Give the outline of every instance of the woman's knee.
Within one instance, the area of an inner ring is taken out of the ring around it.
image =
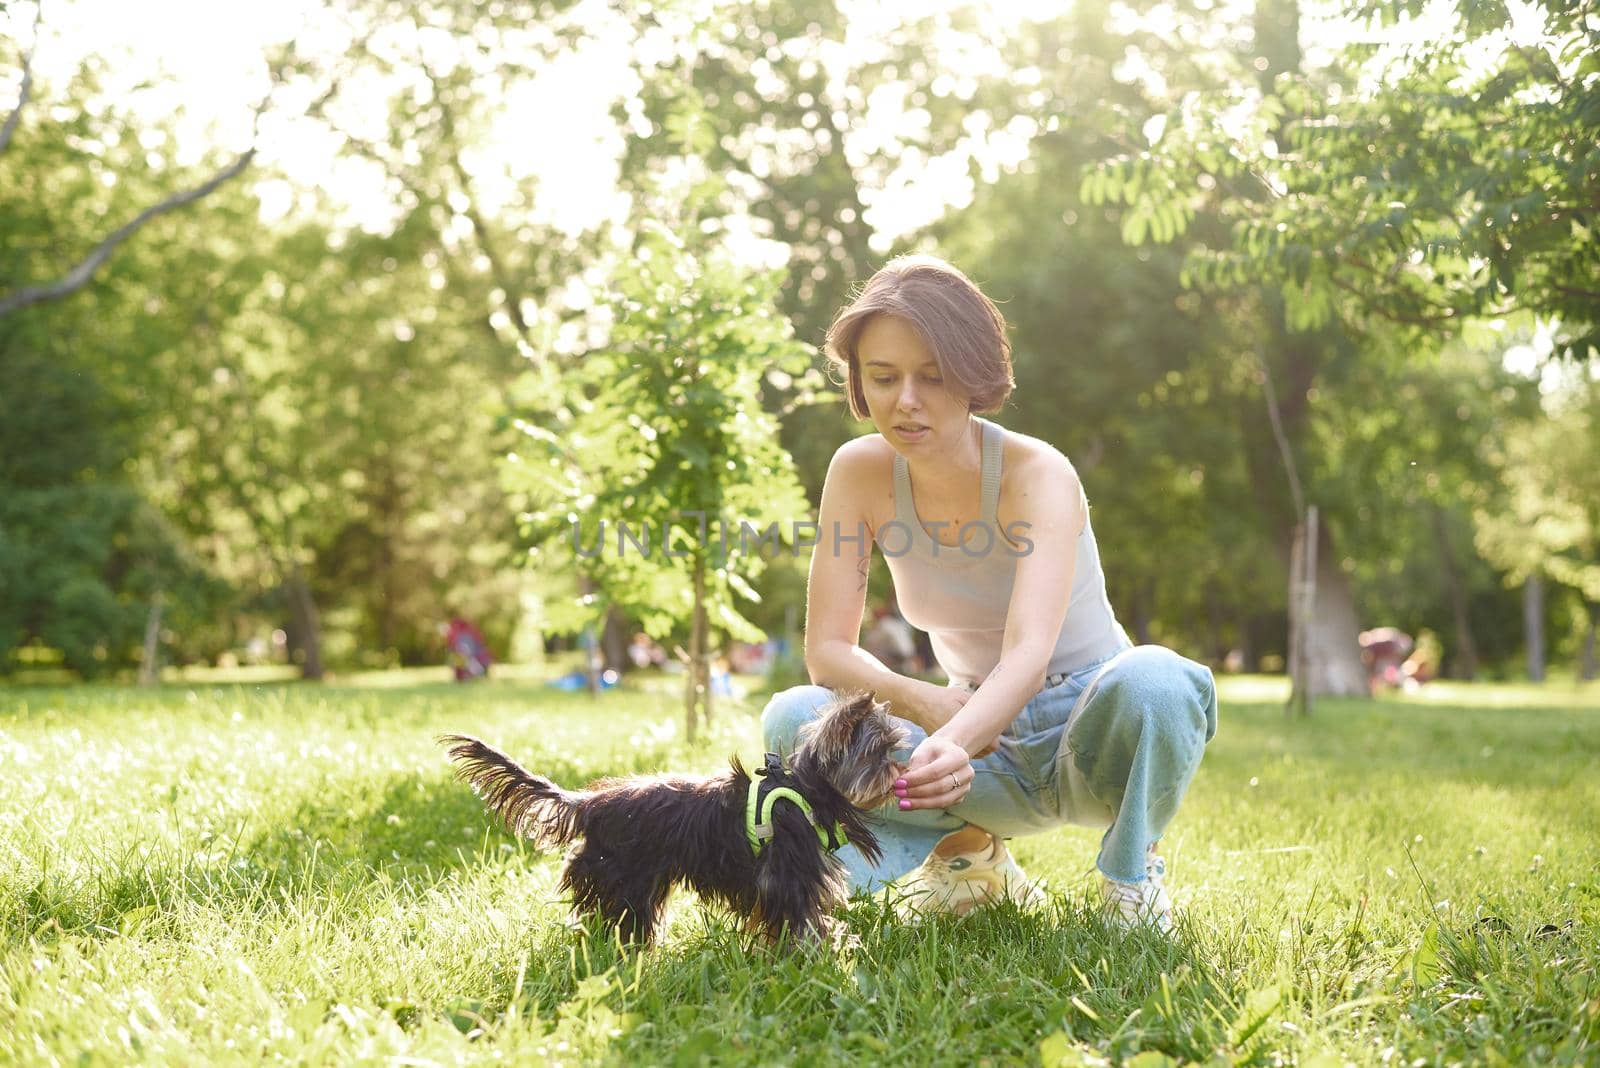
[[[1133,728],[1137,734],[1153,732],[1161,742],[1205,745],[1216,734],[1217,710],[1214,679],[1210,669],[1161,646],[1145,645],[1126,651],[1098,682],[1096,700],[1104,702],[1122,722],[1122,730]]]
[[[1170,808],[1181,798],[1201,761],[1216,724],[1215,690],[1209,669],[1158,646],[1142,646],[1126,652],[1102,675],[1084,707],[1073,715],[1064,742],[1089,794],[1119,811],[1129,795],[1143,798],[1146,804]]]
[[[762,714],[762,728],[764,744],[769,751],[792,751],[796,735],[804,724],[813,720],[833,696],[832,690],[814,685],[803,685],[790,688],[774,695],[767,704]]]

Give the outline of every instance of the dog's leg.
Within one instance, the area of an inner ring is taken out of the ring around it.
[[[637,877],[628,884],[618,887],[615,922],[622,933],[625,944],[653,945],[663,908],[672,884],[663,877],[656,876],[653,882],[645,883],[642,877]]]
[[[571,892],[575,912],[582,916],[597,916],[619,930],[625,944],[647,945],[652,944],[663,906],[672,886],[672,882],[655,870],[641,870],[619,861],[616,852],[597,847],[590,838],[571,858],[562,876],[562,886]]]
[[[771,943],[778,943],[786,931],[791,939],[809,943],[821,942],[826,934],[826,917],[843,897],[843,887],[833,868],[816,847],[813,836],[809,842],[803,839],[774,842],[757,877],[755,918]],[[810,828],[803,833],[811,835]]]

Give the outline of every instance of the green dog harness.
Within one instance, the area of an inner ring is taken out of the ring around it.
[[[847,838],[842,825],[836,824],[831,828],[819,827],[811,805],[794,786],[792,777],[777,753],[767,753],[763,767],[756,770],[752,777],[747,795],[746,814],[746,834],[754,855],[759,857],[764,846],[774,835],[773,809],[778,800],[787,800],[796,805],[813,826],[823,847],[831,852],[846,844]]]

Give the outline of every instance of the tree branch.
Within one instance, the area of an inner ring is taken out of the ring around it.
[[[1600,290],[1589,289],[1564,285],[1552,282],[1550,287],[1564,295],[1600,300]]]
[[[84,287],[100,267],[107,261],[118,246],[153,219],[203,198],[247,168],[256,154],[257,148],[253,145],[229,165],[198,186],[178,193],[142,211],[102,241],[82,260],[57,281],[48,284],[24,287],[0,297],[0,318],[34,304],[65,297]]]
[[[466,205],[462,213],[468,220],[477,239],[479,247],[489,265],[491,276],[503,294],[502,307],[511,320],[523,341],[537,352],[531,327],[522,310],[523,293],[513,278],[484,217],[478,208],[471,177],[462,160],[454,113],[438,77],[423,57],[418,54],[417,63],[429,82],[440,113],[446,143],[447,159]]]
[[[1257,362],[1262,375],[1262,381],[1271,427],[1287,477],[1295,511],[1296,523],[1301,522],[1305,512],[1305,501],[1293,453],[1284,430],[1275,388],[1263,347],[1258,344],[1255,351]]]
[[[36,4],[33,31],[33,44],[21,55],[22,73],[17,104],[0,129],[0,155],[6,151],[19,124],[22,111],[28,102],[33,81],[31,69],[31,62],[34,51],[37,47],[39,26],[42,19],[42,0]]]
[[[37,303],[64,298],[84,287],[121,244],[153,219],[204,198],[248,168],[257,153],[260,121],[284,81],[287,62],[269,64],[270,84],[266,93],[253,109],[250,146],[231,163],[197,186],[177,193],[143,210],[99,243],[80,261],[55,282],[21,288],[0,296],[0,320],[14,312]],[[312,106],[321,108],[338,88],[337,80]],[[5,129],[7,139],[16,116],[14,112]]]

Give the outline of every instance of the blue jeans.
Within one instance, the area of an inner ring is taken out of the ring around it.
[[[850,845],[839,851],[854,890],[871,892],[920,866],[943,837],[970,824],[1005,838],[1032,833],[1069,823],[1106,828],[1096,865],[1112,880],[1134,884],[1145,879],[1146,854],[1171,821],[1218,723],[1215,690],[1210,670],[1158,645],[1131,647],[1108,659],[1082,668],[1036,694],[998,738],[996,753],[973,761],[975,777],[968,795],[951,809],[901,811],[893,800],[876,813],[882,861],[871,865]],[[826,688],[808,684],[776,693],[763,712],[763,732],[767,750],[789,752],[800,726],[817,716],[834,695]],[[927,735],[919,726],[903,721],[914,749]],[[896,757],[909,759],[910,748]]]

